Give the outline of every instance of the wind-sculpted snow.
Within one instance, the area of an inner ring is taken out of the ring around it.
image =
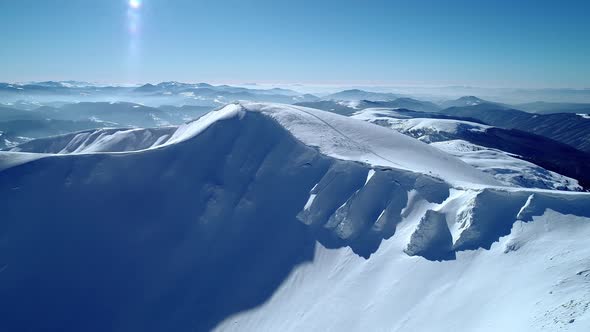
[[[407,248],[405,252],[410,255],[419,255],[432,260],[436,260],[455,259],[455,254],[452,248],[452,237],[444,214],[429,209],[421,220],[412,236]]]
[[[493,247],[501,244],[516,254],[544,249],[534,241],[555,235],[542,233],[529,239],[530,232],[515,232],[516,225],[535,224],[552,213],[558,216],[549,221],[561,234],[574,226],[567,214],[574,214],[579,240],[590,234],[590,195],[486,186],[487,178],[456,159],[411,138],[368,123],[287,106],[248,104],[229,106],[176,129],[164,143],[126,152],[47,154],[0,152],[0,310],[5,330],[116,331],[204,331],[216,328],[223,330],[360,330],[361,325],[341,325],[356,317],[365,321],[369,330],[429,330],[406,313],[421,317],[434,306],[450,314],[437,294],[451,288],[474,290],[475,275],[463,281],[460,273],[485,262],[506,260]],[[501,299],[513,309],[522,292],[513,291]],[[542,275],[543,280],[565,271],[563,265]],[[576,314],[580,325],[589,320],[581,308]],[[456,303],[468,303],[468,298],[452,293]],[[441,178],[431,175],[428,169],[443,168]],[[431,161],[431,165],[416,165],[417,171],[409,169],[417,161]],[[469,173],[456,180],[453,168]],[[499,264],[506,279],[510,265]],[[466,322],[462,330],[473,330],[473,322]],[[467,178],[474,177],[477,183],[467,186]],[[571,290],[555,288],[570,297]],[[551,310],[555,300],[541,309]],[[397,305],[384,305],[395,298]],[[363,310],[362,318],[352,313]],[[492,249],[489,255],[479,248]],[[435,150],[431,157],[421,156]]]
[[[140,129],[99,129],[80,132],[53,137],[44,138],[31,141],[20,145],[10,150],[14,152],[25,152],[59,154],[102,152],[120,152],[141,150],[158,146],[165,143],[176,132],[176,127],[160,127],[162,128]]]

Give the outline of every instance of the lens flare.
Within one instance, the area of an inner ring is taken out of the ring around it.
[[[128,5],[127,12],[127,22],[129,37],[129,43],[127,65],[127,79],[130,81],[135,81],[139,72],[141,59],[141,18],[143,0],[127,0]]]
[[[139,9],[141,6],[141,0],[129,0],[129,6],[134,9]]]

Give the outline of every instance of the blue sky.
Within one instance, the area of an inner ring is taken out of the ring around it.
[[[173,80],[182,81],[339,84],[413,85],[469,85],[489,87],[590,87],[590,1],[474,0],[368,0],[362,1],[306,0],[44,0],[0,0],[0,81],[59,80],[69,79],[106,82],[139,82]]]

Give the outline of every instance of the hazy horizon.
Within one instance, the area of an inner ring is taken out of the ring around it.
[[[504,0],[484,3],[461,0],[445,1],[381,1],[346,2],[330,0],[319,2],[304,0],[295,4],[261,0],[248,2],[229,0],[221,1],[107,0],[103,1],[65,0],[55,3],[25,0],[0,3],[0,29],[3,33],[3,50],[0,54],[0,81],[15,82],[57,80],[129,83],[175,81],[241,84],[251,82],[279,85],[293,84],[355,86],[467,86],[489,88],[563,88],[586,89],[590,87],[590,24],[585,17],[590,5],[582,1],[569,1],[565,4],[527,0],[516,3]]]
[[[354,82],[342,82],[338,83],[330,82],[302,82],[296,81],[292,82],[286,81],[231,81],[189,80],[168,79],[164,80],[138,81],[131,82],[111,81],[84,80],[74,79],[55,79],[47,78],[47,79],[0,81],[2,83],[22,85],[49,82],[72,82],[87,83],[91,85],[104,86],[141,86],[147,84],[151,84],[155,85],[160,83],[175,82],[185,84],[195,84],[204,83],[214,85],[227,85],[243,87],[254,87],[254,86],[267,88],[280,87],[293,87],[293,89],[300,87],[321,87],[339,89],[373,88],[378,90],[383,89],[410,88],[422,88],[426,89],[449,88],[466,88],[489,89],[498,89],[513,90],[517,89],[530,90],[590,90],[590,87],[569,87],[565,86],[545,87],[523,86],[494,86],[459,84],[412,84],[390,83]]]

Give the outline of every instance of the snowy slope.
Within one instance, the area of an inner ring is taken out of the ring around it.
[[[395,110],[381,109],[366,109],[355,114],[351,117],[353,118],[379,124],[394,129],[399,132],[406,134],[419,139],[424,142],[428,143],[446,140],[450,138],[456,138],[464,132],[485,132],[490,126],[472,122],[452,119],[424,118],[406,118],[405,115],[398,114]]]
[[[45,153],[57,154],[80,153],[103,152],[117,152],[141,150],[161,145],[167,141],[177,129],[176,127],[162,127],[146,129],[139,128],[133,129],[116,129],[110,128],[90,130],[52,137],[37,139],[20,145],[10,150],[13,152],[22,152]]]
[[[254,310],[231,317],[218,327],[217,331],[299,331],[303,330],[324,331],[572,331],[587,331],[590,326],[590,274],[588,270],[590,251],[581,239],[590,235],[587,219],[557,213],[550,210],[530,223],[517,222],[513,227],[512,234],[503,238],[490,249],[459,253],[457,260],[434,263],[417,257],[406,257],[395,254],[406,245],[400,240],[386,242],[374,257],[366,261],[348,250],[329,250],[320,246],[316,248],[314,262],[303,265],[291,274],[269,301]],[[399,229],[407,237],[413,226],[409,221]]]
[[[10,168],[18,166],[45,157],[44,155],[35,153],[18,153],[12,152],[0,151],[0,171]]]
[[[19,145],[8,151],[15,152],[44,153],[51,154],[72,154],[106,152],[125,152],[145,150],[163,145],[167,143],[177,143],[191,138],[218,120],[237,116],[242,107],[238,105],[232,104],[217,112],[213,112],[199,121],[194,121],[177,126],[173,126],[153,128],[106,128],[84,131],[38,139]]]
[[[492,127],[485,125],[473,122],[451,119],[427,118],[412,118],[393,109],[381,108],[369,108],[355,113],[350,117],[357,119],[382,125],[410,135],[423,141],[428,143],[445,140],[450,137],[455,138],[463,132],[469,131],[482,132]]]
[[[61,154],[0,153],[0,310],[6,330],[115,331],[202,331],[211,330],[314,331],[333,330],[352,331],[513,330],[524,331],[553,330],[586,331],[590,326],[590,260],[586,241],[590,233],[590,194],[502,187],[484,174],[437,149],[386,128],[324,112],[282,105],[243,104],[229,106],[176,129],[164,143],[125,152],[77,152]]]
[[[248,103],[245,107],[251,111],[256,111],[270,116],[276,120],[288,130],[298,139],[307,145],[318,147],[322,153],[340,159],[358,161],[377,166],[385,166],[414,171],[432,175],[455,183],[495,185],[499,183],[492,178],[478,171],[457,159],[408,137],[374,125],[357,121],[331,113],[298,106],[275,105]]]
[[[493,127],[473,122],[451,119],[425,118],[410,118],[405,114],[392,109],[378,108],[373,108],[359,111],[350,117],[381,125],[415,138],[454,156],[482,171],[492,175],[505,185],[532,188],[566,190],[583,190],[577,180],[545,169],[532,163],[517,158],[513,155],[504,151],[467,142],[466,139],[472,138],[474,134],[485,135],[486,131]]]
[[[247,112],[252,113],[260,113],[274,119],[298,139],[307,145],[317,147],[322,153],[338,159],[358,161],[377,166],[385,166],[414,171],[438,177],[457,184],[471,185],[476,184],[496,185],[500,184],[491,177],[478,171],[456,158],[406,136],[383,128],[330,113],[303,107],[277,104],[244,103],[232,104],[220,110],[207,114],[197,121],[182,125],[177,128],[118,130],[110,129],[84,132],[43,140],[38,140],[11,150],[13,151],[53,153],[133,151],[165,144],[172,144],[192,138],[212,123],[219,120],[243,115]]]
[[[469,164],[483,171],[492,175],[506,185],[533,188],[579,191],[583,189],[576,180],[554,172],[545,169],[537,165],[512,156],[506,152],[473,144],[463,140],[454,139],[450,140],[431,143],[431,145],[459,158]]]

